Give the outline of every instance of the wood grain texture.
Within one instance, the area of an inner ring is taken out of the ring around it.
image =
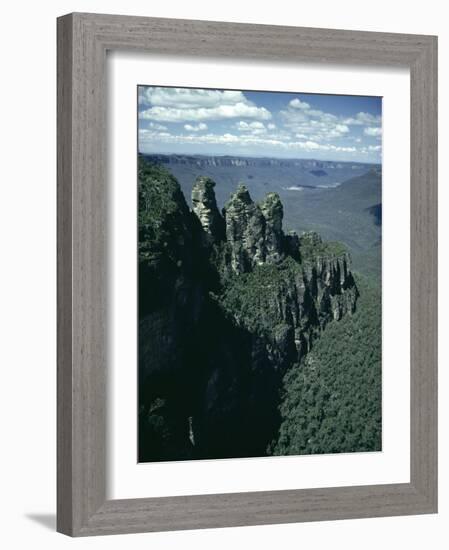
[[[437,121],[437,38],[429,36],[288,27],[88,14],[71,14],[58,19],[58,511],[57,531],[74,536],[276,523],[429,513],[437,511]],[[240,58],[284,61],[407,66],[411,72],[411,483],[368,486],[106,501],[106,494],[107,263],[106,98],[106,52],[111,49],[190,56]]]
[[[437,289],[437,79],[437,45],[436,40],[424,49],[411,67],[411,298],[411,482],[421,492],[426,494],[437,510],[437,411],[438,407],[437,374],[437,318],[438,312]]]
[[[72,101],[72,58],[71,54],[72,42],[72,22],[69,16],[58,21],[57,66],[58,75],[57,84],[57,94],[58,98],[57,113],[58,152],[57,161],[57,315],[58,322],[57,335],[57,500],[58,504],[57,529],[62,532],[70,533],[72,526],[72,504],[73,500],[72,485],[72,438],[71,434],[72,418],[72,385],[71,381],[72,365],[72,336],[71,332],[72,304],[72,262],[71,253],[72,239],[71,224],[72,216],[71,175],[72,157],[71,153]]]

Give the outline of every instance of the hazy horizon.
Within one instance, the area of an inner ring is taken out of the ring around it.
[[[375,166],[382,165],[382,161],[368,161],[346,160],[331,158],[301,157],[268,155],[246,154],[218,153],[217,154],[211,153],[207,154],[203,153],[190,153],[182,150],[177,152],[172,151],[164,152],[153,151],[149,152],[142,151],[138,151],[138,153],[146,156],[178,156],[201,157],[220,157],[258,159],[273,159],[297,161],[307,161],[326,162],[339,163],[366,164]]]

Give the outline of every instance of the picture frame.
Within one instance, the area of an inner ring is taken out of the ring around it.
[[[58,280],[57,531],[72,536],[80,536],[238,526],[433,513],[437,512],[437,37],[431,36],[353,31],[77,13],[58,18],[58,247]],[[108,358],[107,339],[107,263],[106,74],[106,51],[124,50],[147,53],[306,62],[317,62],[408,67],[410,71],[411,128],[410,145],[411,238],[410,427],[410,483],[390,484],[111,500],[106,499],[106,391]]]

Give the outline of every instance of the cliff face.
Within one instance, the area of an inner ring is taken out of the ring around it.
[[[195,182],[193,187],[191,196],[192,200],[192,208],[200,223],[203,230],[202,240],[204,244],[208,245],[216,243],[222,240],[224,236],[224,223],[217,206],[214,190],[215,182],[207,177],[198,177]]]
[[[188,208],[175,180],[162,171],[142,161],[139,188],[139,254],[140,270],[139,353],[140,461],[247,456],[263,456],[279,427],[278,405],[280,384],[283,374],[306,354],[328,322],[339,319],[355,310],[358,291],[351,273],[349,255],[340,245],[324,243],[316,233],[285,235],[282,228],[283,206],[276,193],[269,193],[260,204],[255,204],[244,186],[240,185],[220,214],[216,204],[213,180],[198,177],[192,189],[192,213]],[[152,199],[160,205],[155,209]]]
[[[253,202],[245,185],[240,185],[223,210],[226,226],[226,241],[228,245],[230,260],[226,262],[226,266],[231,268],[232,272],[237,274],[248,272],[260,265],[278,263],[284,258],[282,225],[283,211],[282,204],[277,194],[270,192],[259,205]]]
[[[372,165],[363,163],[354,163],[314,160],[316,159],[290,159],[250,157],[224,156],[201,156],[177,154],[169,155],[157,154],[146,155],[149,161],[156,164],[187,165],[193,165],[203,169],[210,166],[243,167],[261,166],[302,167],[309,169],[314,169],[317,173],[317,177],[325,169],[337,168],[346,164],[351,168],[361,166],[367,167],[368,170]]]

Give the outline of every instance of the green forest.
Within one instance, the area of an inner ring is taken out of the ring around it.
[[[273,455],[310,454],[373,451],[381,450],[382,407],[381,368],[381,294],[377,282],[356,274],[356,281],[360,294],[355,313],[340,320],[329,323],[315,343],[312,350],[299,364],[295,364],[284,376],[280,407],[281,421],[278,439],[272,442],[267,451]]]
[[[277,194],[271,193],[256,203],[244,185],[238,185],[221,211],[217,207],[213,180],[199,176],[192,186],[192,209],[188,204],[176,178],[161,166],[153,165],[141,157],[139,161],[139,462],[376,451],[382,448],[381,291],[379,278],[352,272],[350,254],[342,243],[323,240],[317,232],[283,232],[283,204]]]

